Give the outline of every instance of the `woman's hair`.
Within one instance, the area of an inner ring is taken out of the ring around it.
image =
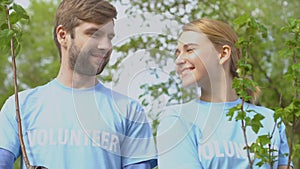
[[[71,33],[71,37],[73,38],[74,34],[74,29],[77,25],[78,27],[82,21],[87,22],[95,23],[100,25],[108,22],[116,18],[117,14],[116,8],[111,4],[107,1],[103,0],[63,0],[58,7],[55,18],[55,24],[53,32],[54,40],[59,51],[60,56],[61,58],[61,48],[56,36],[56,30],[59,25],[62,25],[67,32]]]
[[[236,46],[236,44],[238,41],[238,37],[235,31],[226,23],[221,21],[204,18],[196,20],[195,20],[183,26],[182,30],[185,31],[192,31],[199,32],[205,34],[212,43],[214,46],[216,50],[220,50],[225,45],[226,45],[230,46],[231,50],[230,65],[230,72],[233,78],[234,77],[238,77],[237,68],[238,70],[238,61],[241,59],[242,55],[241,49]],[[253,101],[255,101],[258,96],[259,90],[258,86],[253,93],[253,91],[247,91],[249,95],[253,96]]]

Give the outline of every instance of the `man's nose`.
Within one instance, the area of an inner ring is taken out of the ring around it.
[[[107,50],[105,51],[111,50],[112,46],[112,43],[110,39],[106,37],[102,37],[104,38],[100,38],[98,41],[97,48],[101,50]]]

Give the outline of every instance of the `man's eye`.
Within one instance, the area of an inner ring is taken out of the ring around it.
[[[111,41],[115,36],[114,35],[109,35],[108,37]]]
[[[95,33],[90,36],[93,38],[99,38],[101,35],[99,33]]]

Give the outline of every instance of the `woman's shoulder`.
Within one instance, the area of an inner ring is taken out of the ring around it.
[[[263,115],[273,115],[274,113],[275,112],[271,109],[264,106],[252,104],[250,103],[246,103],[244,107],[246,110],[247,111],[253,111],[255,113],[259,113]]]
[[[183,126],[193,126],[195,122],[195,119],[200,118],[198,117],[206,111],[202,111],[203,109],[201,105],[195,100],[191,100],[191,101],[184,103],[168,106],[163,110],[159,117],[159,122],[163,125],[170,126],[176,124],[178,125],[179,124]]]

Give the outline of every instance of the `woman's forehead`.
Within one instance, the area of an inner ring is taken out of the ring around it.
[[[183,44],[181,45],[190,44],[198,44],[205,43],[209,42],[209,40],[205,34],[199,32],[191,31],[183,31],[180,35],[178,39],[178,44]]]

